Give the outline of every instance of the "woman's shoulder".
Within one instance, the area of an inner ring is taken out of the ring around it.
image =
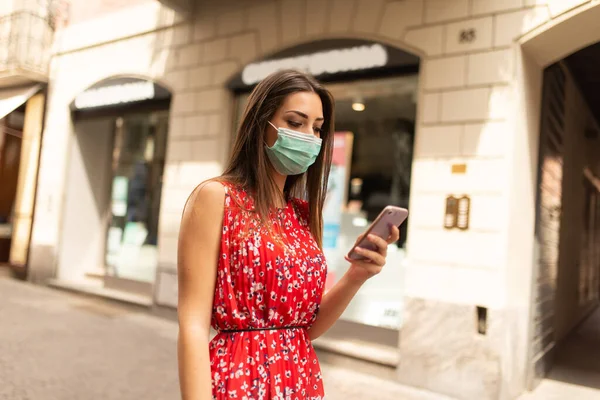
[[[188,198],[183,208],[180,230],[180,237],[190,238],[196,235],[208,232],[219,224],[221,219],[220,215],[223,214],[225,199],[223,187],[217,182],[203,182],[194,189]]]
[[[253,207],[253,202],[252,197],[243,185],[225,177],[216,177],[204,182],[197,187],[197,189],[205,185],[210,185],[210,191],[215,194],[218,193],[222,198],[224,194],[224,205],[226,209],[232,208],[235,209],[240,209],[251,210]]]
[[[224,184],[217,180],[209,180],[199,184],[191,193],[186,203],[186,208],[190,207],[195,209],[200,207],[203,208],[207,208],[211,211],[217,211],[223,208],[227,191]]]

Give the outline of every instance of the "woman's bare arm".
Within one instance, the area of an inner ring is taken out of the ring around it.
[[[309,337],[312,341],[324,333],[337,321],[361,287],[365,281],[352,280],[346,273],[324,296],[320,305],[319,312],[316,320],[308,331]]]
[[[178,359],[181,394],[183,400],[206,400],[212,398],[209,347],[210,325],[220,243],[224,205],[224,188],[219,182],[210,182],[196,188],[190,197],[184,209],[179,236],[178,251],[178,276],[179,292],[178,313],[179,325],[178,348]]]
[[[348,270],[329,292],[325,294],[322,300],[317,318],[308,332],[311,340],[316,339],[328,330],[340,317],[363,284],[369,279],[379,273],[382,269],[386,262],[388,244],[396,242],[399,238],[399,229],[395,226],[390,228],[390,237],[386,240],[373,235],[368,235],[368,240],[377,246],[377,252],[359,248],[356,251],[368,258],[362,261],[345,259],[352,264]],[[362,236],[357,239],[357,244],[362,238]]]

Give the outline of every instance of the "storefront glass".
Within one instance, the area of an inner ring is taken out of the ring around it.
[[[385,206],[392,205],[408,208],[416,113],[417,74],[400,77],[340,83],[328,85],[336,100],[335,124],[336,128],[333,163],[329,183],[329,191],[324,211],[324,247],[329,266],[327,288],[331,287],[343,274],[349,265],[344,258],[358,236],[362,234]],[[386,266],[381,274],[367,283],[357,295],[342,316],[344,320],[375,326],[399,329],[402,323],[403,275],[403,265],[405,258],[406,224],[401,229],[402,236],[400,241],[390,247]],[[237,112],[239,122],[248,96],[244,94],[239,96]]]
[[[22,134],[24,118],[24,107],[21,107],[0,120],[0,264],[8,263],[12,242],[14,212],[20,166],[20,160],[22,144]]]
[[[108,231],[106,249],[106,265],[110,276],[153,283],[158,262],[157,249],[158,227],[162,180],[165,159],[168,125],[168,112],[155,112],[121,117],[116,119],[112,169],[113,173],[110,212],[110,225]]]

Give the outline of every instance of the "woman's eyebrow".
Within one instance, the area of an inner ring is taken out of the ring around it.
[[[284,113],[294,113],[301,117],[305,119],[308,119],[308,115],[305,114],[305,113],[295,110],[289,110]],[[316,118],[316,121],[322,121],[325,119],[322,117],[318,117],[320,118]]]

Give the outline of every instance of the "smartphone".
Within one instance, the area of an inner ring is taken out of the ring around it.
[[[386,240],[390,235],[390,227],[395,226],[399,227],[404,222],[408,216],[408,210],[403,208],[392,206],[387,206],[378,216],[369,227],[361,241],[355,244],[348,254],[348,258],[355,260],[364,259],[365,258],[354,251],[356,247],[359,247],[370,250],[375,250],[378,248],[367,239],[367,235],[372,234],[380,237]]]

